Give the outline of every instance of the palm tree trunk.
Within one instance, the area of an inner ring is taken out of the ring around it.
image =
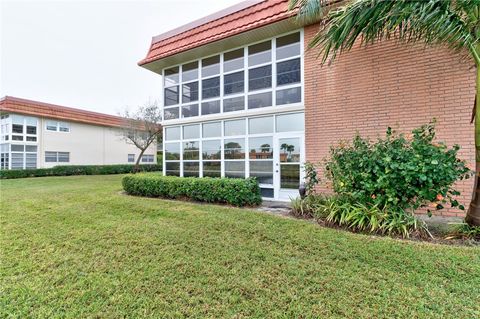
[[[480,66],[477,66],[476,83],[475,113],[475,144],[476,170],[474,192],[470,206],[466,216],[465,221],[469,224],[475,226],[480,226],[480,184],[479,180],[480,174]]]

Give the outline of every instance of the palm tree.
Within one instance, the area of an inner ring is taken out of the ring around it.
[[[468,55],[475,65],[477,71],[475,103],[472,116],[475,120],[476,167],[475,190],[466,218],[466,222],[472,225],[480,225],[480,183],[478,179],[480,171],[480,0],[352,0],[343,5],[338,6],[338,1],[326,0],[290,0],[289,9],[298,11],[297,20],[302,23],[308,24],[322,20],[320,30],[309,44],[309,48],[318,48],[322,63],[334,60],[337,54],[350,50],[355,43],[359,42],[363,45],[367,45],[383,39],[396,38],[410,43],[419,42],[427,44],[440,44],[448,47],[459,54]]]

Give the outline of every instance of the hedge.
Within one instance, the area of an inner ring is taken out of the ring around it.
[[[99,175],[120,174],[133,173],[134,165],[121,164],[119,165],[82,165],[60,166],[56,166],[52,168],[38,169],[14,170],[0,170],[0,179],[11,179],[31,177],[58,176],[81,175]],[[162,171],[162,166],[155,164],[150,164],[146,165],[140,165],[140,170],[144,172],[158,171]]]
[[[261,203],[260,189],[257,180],[253,178],[242,179],[220,178],[202,178],[186,177],[164,176],[157,174],[137,174],[125,176],[122,181],[123,187],[126,192],[131,195],[166,198],[173,199],[188,199],[196,201],[215,203],[225,203],[237,206],[248,206],[257,205]]]

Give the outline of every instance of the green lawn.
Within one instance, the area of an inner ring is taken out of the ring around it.
[[[454,247],[379,238],[322,228],[309,222],[277,217],[253,211],[216,206],[129,197],[121,194],[120,176],[77,176],[38,178],[1,181],[0,250],[0,317],[26,318],[89,317],[108,318],[131,317],[213,317],[220,318],[270,317],[429,318],[475,318],[480,316],[480,249],[472,247]]]

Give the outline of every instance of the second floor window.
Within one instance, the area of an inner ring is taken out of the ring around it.
[[[167,120],[208,115],[227,112],[233,112],[265,107],[274,107],[302,102],[302,36],[300,31],[289,34],[187,63],[164,69],[163,94],[164,119]]]

